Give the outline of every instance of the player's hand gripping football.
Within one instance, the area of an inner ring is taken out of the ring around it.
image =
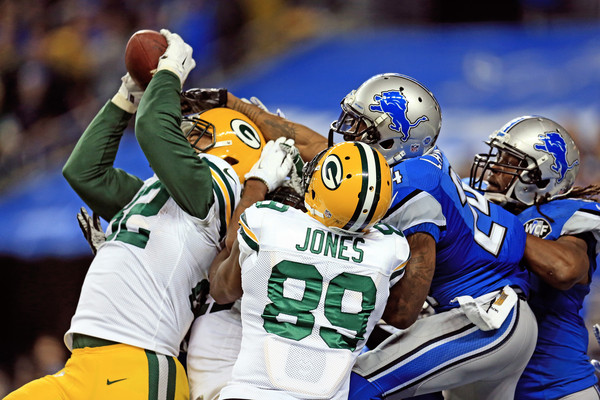
[[[100,218],[97,214],[93,213],[93,217],[90,217],[85,208],[81,207],[80,211],[77,215],[78,222],[84,236],[91,248],[94,255],[96,254],[98,249],[105,241],[105,235],[101,227]]]
[[[281,137],[274,141],[269,141],[264,147],[259,159],[245,176],[246,179],[257,179],[263,181],[267,187],[269,193],[281,185],[285,180],[294,164],[294,140]]]
[[[132,114],[136,112],[144,91],[136,84],[127,72],[121,79],[122,82],[117,93],[113,96],[112,102],[123,110]]]
[[[166,29],[161,29],[160,32],[167,40],[168,46],[166,50],[159,60],[157,68],[157,71],[166,69],[176,74],[180,79],[182,87],[183,86],[189,74],[196,64],[192,56],[193,50],[191,46],[184,42],[182,38],[177,33],[172,33]]]

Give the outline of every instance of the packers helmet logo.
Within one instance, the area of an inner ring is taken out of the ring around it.
[[[257,131],[247,122],[243,120],[239,119],[233,119],[231,122],[232,129],[240,140],[247,145],[253,149],[259,149],[261,146],[261,140],[259,135]]]
[[[321,178],[324,186],[330,190],[335,190],[340,186],[342,179],[343,174],[343,170],[341,161],[338,156],[334,154],[329,154],[322,164],[321,173]]]

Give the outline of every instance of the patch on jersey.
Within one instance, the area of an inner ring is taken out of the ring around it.
[[[337,189],[340,185],[342,181],[343,169],[341,162],[338,156],[334,154],[330,154],[324,161],[322,165],[321,172],[321,178],[323,183],[328,189],[333,190]]]
[[[551,225],[548,221],[543,218],[534,218],[524,223],[525,232],[540,238],[544,238],[549,235],[552,231]]]
[[[399,90],[383,91],[380,95],[375,95],[374,98],[378,103],[369,105],[370,111],[384,113],[388,115],[392,121],[388,127],[392,130],[402,134],[401,139],[404,142],[408,140],[410,136],[410,130],[418,125],[422,122],[427,121],[428,117],[424,115],[418,118],[415,122],[411,122],[408,118],[407,114],[408,110],[408,102]]]
[[[579,160],[576,159],[570,166],[567,160],[567,146],[563,137],[558,132],[548,132],[537,136],[543,143],[534,143],[534,149],[549,153],[554,159],[554,164],[549,168],[553,171],[557,173],[559,177],[557,181],[559,183],[564,179],[567,172],[575,166],[579,165]]]
[[[231,122],[231,127],[235,133],[238,138],[244,143],[250,147],[254,149],[259,149],[261,144],[261,140],[259,135],[257,131],[250,125],[246,121],[239,119],[233,119]]]

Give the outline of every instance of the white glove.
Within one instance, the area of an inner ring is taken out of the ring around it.
[[[252,96],[249,100],[245,98],[241,98],[241,100],[247,103],[252,104],[269,113],[273,114],[273,113],[269,111],[267,107],[256,97]],[[285,116],[283,112],[278,108],[275,114],[279,116],[280,117],[285,118]]]
[[[136,112],[144,91],[136,84],[128,73],[121,78],[122,83],[117,93],[112,97],[112,102],[120,108],[125,111],[132,114]]]
[[[302,176],[302,172],[304,164],[298,149],[293,145],[294,143],[293,139],[290,139],[291,143],[287,141],[281,144],[282,148],[284,148],[291,156],[294,164],[291,169],[290,173],[288,175],[290,179],[283,184],[289,186],[297,193],[303,196]]]
[[[269,193],[281,185],[286,179],[291,169],[294,165],[293,157],[289,149],[294,147],[294,139],[287,139],[283,136],[274,141],[269,141],[264,147],[259,159],[245,176],[245,180],[252,179],[257,179],[262,181],[267,187]]]
[[[96,254],[98,249],[106,240],[105,235],[102,229],[99,216],[93,212],[93,218],[89,216],[89,215],[84,207],[81,207],[80,211],[77,215],[78,222],[83,234],[91,249],[94,255]]]
[[[176,74],[180,79],[182,87],[189,73],[197,65],[192,57],[193,50],[191,46],[185,43],[181,37],[177,34],[173,33],[166,29],[161,29],[160,32],[167,40],[168,46],[164,54],[160,57],[157,68],[157,71],[166,69]]]

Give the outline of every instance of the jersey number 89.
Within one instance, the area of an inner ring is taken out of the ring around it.
[[[290,261],[282,261],[274,266],[268,285],[268,297],[273,302],[266,306],[262,314],[264,321],[264,329],[268,332],[286,338],[298,341],[308,336],[312,333],[315,321],[315,317],[312,311],[316,310],[319,305],[324,286],[322,276],[314,265]],[[338,275],[329,282],[324,300],[324,316],[333,327],[320,327],[319,335],[330,348],[354,350],[359,340],[363,340],[369,317],[375,307],[376,293],[376,286],[370,277],[345,272]],[[350,313],[342,311],[342,305],[346,290],[362,293],[361,310],[357,313]],[[300,300],[284,297],[284,283],[289,278],[303,281],[305,285],[304,292]],[[290,321],[290,317],[295,318],[295,322],[281,322],[285,320]]]

